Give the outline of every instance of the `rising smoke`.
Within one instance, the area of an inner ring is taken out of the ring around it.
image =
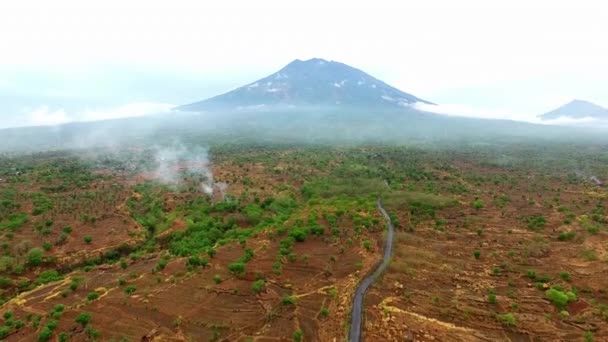
[[[215,186],[223,193],[225,189],[223,184],[215,184],[208,156],[208,149],[198,146],[186,146],[179,142],[174,142],[167,146],[158,146],[154,148],[154,162],[155,168],[153,172],[154,178],[164,184],[175,186],[182,184],[184,174],[196,176],[200,182],[199,185],[201,191],[208,195],[212,195]]]

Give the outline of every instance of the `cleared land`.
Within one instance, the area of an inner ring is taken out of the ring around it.
[[[202,163],[178,160],[166,170],[174,176],[170,181],[159,178],[152,151],[136,147],[118,151],[61,152],[0,157],[0,236],[2,240],[0,266],[1,313],[0,336],[10,341],[52,340],[118,340],[341,341],[347,337],[352,297],[357,283],[381,257],[385,223],[374,204],[380,196],[396,227],[394,251],[389,268],[367,294],[363,338],[376,341],[412,339],[452,341],[608,340],[608,303],[604,281],[607,271],[606,191],[588,179],[608,179],[608,160],[597,146],[419,147],[378,147],[247,146],[213,146],[209,152],[215,192],[210,197],[200,190],[210,181]]]

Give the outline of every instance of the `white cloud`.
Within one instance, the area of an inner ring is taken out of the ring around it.
[[[56,125],[65,123],[69,121],[68,115],[66,113],[63,109],[59,109],[53,110],[46,106],[42,106],[37,108],[30,112],[28,116],[26,125],[31,126],[35,126]]]
[[[608,122],[589,117],[580,118],[560,117],[556,119],[548,120],[541,120],[539,116],[530,113],[514,111],[506,108],[488,108],[476,107],[464,104],[445,104],[435,105],[417,102],[411,106],[422,111],[450,116],[490,119],[500,119],[517,121],[548,125],[588,126],[600,124],[604,125],[608,124]]]
[[[443,104],[435,105],[418,102],[412,106],[418,110],[451,116],[454,116],[494,119],[501,119],[539,123],[541,121],[533,115],[535,114],[514,111],[506,108],[486,108],[476,107],[466,104]]]
[[[140,117],[150,115],[169,113],[175,105],[163,103],[141,102],[135,102],[115,107],[87,109],[80,111],[68,111],[62,108],[52,108],[46,104],[33,109],[25,109],[23,117],[19,122],[9,122],[4,125],[0,124],[0,127],[25,126],[41,126],[65,124],[69,122],[94,121],[125,118],[132,117]]]
[[[165,113],[169,112],[175,105],[163,103],[140,102],[131,103],[117,107],[105,109],[86,109],[82,114],[77,116],[78,121],[92,121],[113,119],[131,117],[137,117],[156,114]]]

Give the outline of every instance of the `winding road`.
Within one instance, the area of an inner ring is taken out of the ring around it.
[[[349,342],[359,342],[361,339],[361,335],[364,297],[367,290],[386,268],[389,264],[393,246],[394,227],[388,214],[382,205],[381,201],[379,199],[377,203],[379,209],[387,222],[388,228],[387,238],[385,244],[383,257],[381,262],[372,273],[366,276],[359,284],[358,288],[356,289],[353,301],[349,337]]]

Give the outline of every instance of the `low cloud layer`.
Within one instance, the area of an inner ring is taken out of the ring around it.
[[[170,112],[175,105],[165,103],[143,102],[133,102],[127,104],[110,107],[98,108],[86,108],[82,110],[75,110],[71,111],[63,108],[56,108],[46,105],[42,105],[33,109],[24,109],[22,116],[20,121],[16,123],[12,122],[0,123],[0,128],[4,128],[14,126],[44,126],[64,124],[71,122],[94,121],[134,117],[138,117],[150,115],[161,114]]]
[[[442,104],[436,105],[421,103],[417,103],[412,106],[421,111],[450,116],[490,119],[498,119],[518,121],[538,124],[555,125],[574,125],[585,126],[600,123],[602,121],[591,117],[577,118],[562,117],[551,120],[541,120],[536,114],[515,111],[504,108],[488,108],[476,107],[464,104]]]

